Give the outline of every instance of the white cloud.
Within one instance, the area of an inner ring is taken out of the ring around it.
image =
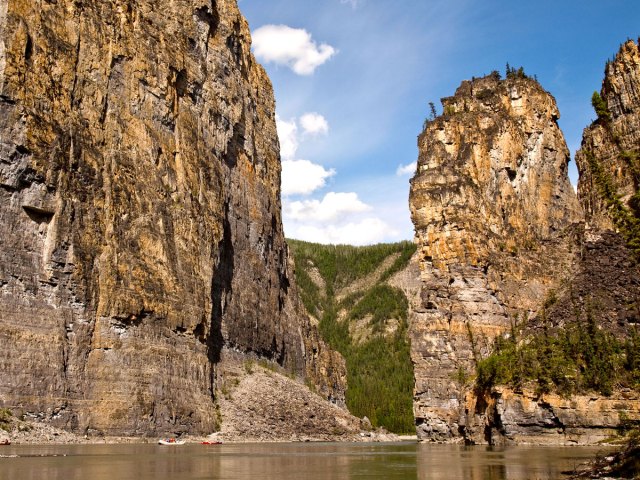
[[[276,123],[277,131],[280,143],[280,151],[282,159],[293,159],[295,156],[298,148],[297,125],[295,120],[287,121],[283,120],[278,116],[276,114]]]
[[[399,165],[396,171],[396,175],[399,176],[412,175],[416,172],[417,166],[417,162],[415,162],[405,165]]]
[[[352,6],[352,8],[356,9],[361,0],[340,0],[340,3],[344,4],[348,4]]]
[[[307,160],[284,160],[282,163],[282,195],[286,196],[299,194],[302,195],[307,195],[320,188],[324,187],[326,183],[326,179],[336,174],[334,169],[327,170],[320,165],[315,164]]]
[[[300,226],[295,230],[294,237],[302,240],[319,243],[328,244],[346,244],[358,246],[374,244],[379,243],[388,239],[390,235],[397,235],[397,232],[393,232],[387,224],[378,218],[366,218],[362,220],[341,225],[314,226],[310,225],[304,225]]]
[[[316,68],[330,59],[337,52],[332,46],[323,43],[319,46],[313,40],[310,33],[303,29],[297,29],[284,25],[264,25],[253,32],[253,52],[259,60],[265,62],[271,62],[289,67],[298,75],[312,75]]]
[[[321,115],[317,113],[313,112],[304,114],[300,119],[300,124],[306,134],[313,135],[328,134],[329,130],[329,126],[327,120]]]
[[[321,201],[317,200],[309,200],[289,202],[284,205],[284,213],[286,217],[296,221],[306,221],[321,222],[334,221],[342,218],[350,214],[365,212],[372,208],[361,201],[356,193],[344,193],[328,192]]]

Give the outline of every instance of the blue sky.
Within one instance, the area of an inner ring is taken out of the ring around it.
[[[543,87],[555,96],[562,116],[560,123],[573,156],[580,143],[582,131],[595,117],[590,104],[591,93],[600,89],[606,60],[613,57],[624,40],[640,36],[640,0],[541,0],[535,2],[484,0],[239,0],[239,5],[253,32],[254,52],[274,83],[283,162],[283,217],[286,236],[325,243],[365,244],[414,238],[408,206],[410,173],[402,173],[399,168],[417,161],[416,141],[432,100],[441,110],[439,98],[452,95],[462,80],[487,74],[495,69],[503,73],[507,62],[537,77]]]

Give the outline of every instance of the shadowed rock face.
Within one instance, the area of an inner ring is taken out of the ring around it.
[[[419,437],[427,439],[445,441],[464,435],[475,436],[474,413],[465,409],[465,389],[460,379],[474,370],[474,360],[489,353],[492,339],[506,330],[516,316],[535,315],[546,293],[573,269],[575,230],[570,227],[581,219],[581,211],[567,175],[569,152],[557,123],[559,115],[555,100],[532,79],[511,76],[504,81],[495,74],[463,83],[454,96],[443,100],[444,114],[427,123],[418,141],[420,153],[417,172],[411,183],[410,205],[418,246],[418,258],[423,282],[421,300],[415,307],[411,328],[412,354],[416,379],[414,406]]]
[[[215,368],[224,347],[273,359],[292,371],[310,374],[322,389],[339,398],[344,387],[337,378],[344,368],[339,357],[325,349],[301,311],[292,279],[281,224],[279,147],[275,127],[275,108],[271,84],[250,53],[250,31],[234,0],[76,1],[39,2],[7,0],[0,4],[0,260],[0,402],[77,431],[131,434],[177,431],[210,432],[215,428]]]

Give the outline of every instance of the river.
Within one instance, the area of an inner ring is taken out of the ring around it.
[[[163,446],[147,444],[125,445],[108,445],[16,446],[0,447],[0,480],[199,480],[230,479],[275,480],[354,479],[375,478],[384,479],[465,480],[540,480],[563,478],[561,472],[573,469],[577,464],[593,458],[600,450],[595,448],[527,447],[499,448],[434,445],[410,443],[364,444],[322,443],[299,443],[295,444],[246,444]]]

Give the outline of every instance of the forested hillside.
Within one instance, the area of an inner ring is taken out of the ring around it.
[[[414,422],[412,408],[412,397],[414,381],[407,332],[408,302],[403,292],[389,283],[393,275],[406,267],[416,248],[411,242],[363,247],[323,245],[293,240],[288,240],[296,265],[296,277],[304,304],[309,314],[318,321],[321,334],[331,347],[337,349],[346,359],[348,375],[347,405],[351,413],[360,417],[368,417],[374,427],[382,426],[395,433],[414,433]]]

